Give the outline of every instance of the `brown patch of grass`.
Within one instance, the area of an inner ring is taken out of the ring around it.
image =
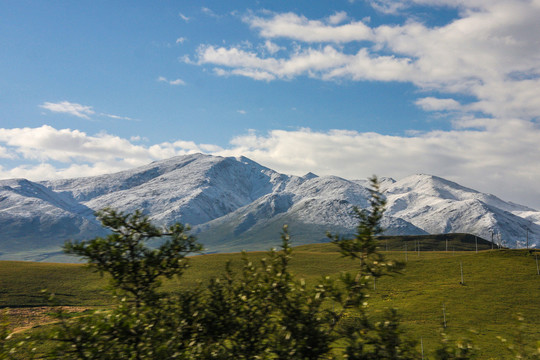
[[[32,307],[10,308],[4,309],[8,319],[9,325],[9,329],[14,333],[22,332],[32,328],[56,322],[57,320],[53,315],[53,313],[59,310],[69,314],[82,312],[89,309],[88,307],[76,306],[64,306],[60,307],[43,306],[39,307]]]

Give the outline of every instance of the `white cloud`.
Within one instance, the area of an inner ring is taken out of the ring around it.
[[[169,81],[169,84],[174,85],[186,85],[186,84],[183,80],[178,78],[178,79],[173,80]]]
[[[54,178],[97,175],[116,171],[146,164],[154,160],[197,152],[220,151],[220,147],[209,144],[197,144],[187,141],[178,141],[171,143],[154,144],[149,146],[137,145],[133,143],[145,139],[138,137],[127,139],[105,133],[90,135],[78,130],[66,129],[56,129],[47,125],[36,128],[16,128],[10,129],[0,128],[0,156],[12,157],[38,164],[22,165],[10,169],[0,168],[0,178],[24,177],[34,180]],[[60,162],[67,167],[56,167],[51,164]]]
[[[205,15],[216,18],[219,18],[220,16],[216,14],[213,10],[207,7],[202,7],[201,10]]]
[[[170,80],[162,76],[159,76],[157,80],[158,81],[167,83],[171,85],[186,85],[186,82],[183,80],[179,78],[174,80]]]
[[[180,37],[176,39],[176,44],[183,44],[187,39],[184,37]]]
[[[12,154],[12,152],[11,154],[7,148],[0,146],[0,160],[1,158],[6,159],[12,159],[16,157]]]
[[[58,168],[48,163],[42,163],[34,165],[23,165],[10,169],[4,169],[0,164],[0,178],[23,178],[31,180],[59,179],[91,176],[124,170],[126,167],[119,163],[116,166],[109,162],[107,163],[79,164],[71,164],[64,168]]]
[[[150,140],[146,137],[142,137],[139,135],[135,136],[130,137],[130,141],[133,142],[142,141],[147,142]]]
[[[369,0],[370,3],[373,8],[380,12],[382,12],[388,14],[396,14],[407,7],[406,2],[407,1],[391,0]]]
[[[178,15],[180,18],[186,22],[187,22],[191,19],[182,13],[179,13]]]
[[[120,120],[124,120],[135,121],[135,119],[126,116],[122,116],[110,114],[104,113],[100,113],[99,115],[108,117],[113,119]]]
[[[339,11],[341,12],[336,12],[328,18],[328,23],[332,25],[336,25],[341,23],[347,19],[348,17],[347,13],[344,11]]]
[[[18,154],[21,158],[43,161],[58,161],[62,162],[83,161],[97,162],[99,161],[138,157],[144,154],[144,148],[133,145],[127,140],[104,133],[94,136],[90,136],[78,130],[64,129],[58,130],[50,126],[45,125],[38,128],[26,128],[0,129],[0,141],[10,148],[12,152]]]
[[[272,54],[272,55],[283,49],[283,48],[274,43],[269,40],[266,40],[264,46],[264,47],[268,53]]]
[[[344,42],[368,40],[373,39],[373,33],[371,29],[361,21],[352,21],[351,23],[335,26],[346,18],[346,13],[336,13],[323,21],[319,20],[310,20],[305,17],[292,13],[284,13],[282,14],[276,14],[270,18],[265,18],[251,15],[244,18],[251,28],[259,30],[260,35],[265,38],[286,38],[308,42]]]
[[[237,111],[237,112],[243,115],[247,114],[247,111],[242,109],[238,110]]]
[[[427,97],[419,99],[414,103],[418,106],[427,111],[434,111],[453,110],[457,110],[461,108],[461,104],[453,99],[443,99],[431,97]]]
[[[351,77],[355,80],[381,80],[385,81],[396,80],[409,80],[414,72],[414,69],[407,58],[399,58],[392,56],[374,56],[363,48],[356,55],[348,55],[341,52],[332,46],[328,45],[320,49],[308,48],[299,52],[292,54],[290,58],[284,59],[266,58],[260,57],[257,53],[237,48],[230,48],[207,46],[200,47],[198,51],[198,64],[211,64],[231,68],[233,70],[213,70],[219,75],[228,75],[232,74],[245,76],[258,80],[290,79],[302,75],[324,79],[334,79]]]
[[[277,77],[276,76],[266,71],[255,70],[249,69],[237,69],[233,70],[229,73],[224,73],[226,74],[230,74],[239,75],[252,78],[252,79],[257,80],[261,80],[268,81],[273,80]]]
[[[63,102],[55,103],[47,102],[43,103],[40,107],[56,113],[63,113],[86,119],[90,119],[90,115],[96,114],[95,113],[91,106],[85,106],[77,103],[73,103],[66,101],[61,101]]]
[[[55,113],[63,113],[75,116],[86,119],[90,119],[90,115],[94,115],[103,116],[114,119],[119,120],[128,120],[132,121],[135,119],[125,116],[121,116],[112,114],[104,113],[96,113],[92,106],[88,106],[75,103],[73,103],[66,101],[56,103],[46,102],[39,106],[41,107]]]

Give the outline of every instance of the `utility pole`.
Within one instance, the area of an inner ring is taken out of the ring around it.
[[[527,227],[526,232],[526,245],[528,251],[529,248],[529,230]]]
[[[443,327],[446,328],[446,316],[445,309],[445,305],[443,302]]]
[[[477,236],[475,236],[475,243],[476,249],[476,253],[478,253],[478,247]]]
[[[494,234],[492,230],[491,233],[491,239],[492,247],[491,247],[493,251],[494,245]]]
[[[408,260],[407,251],[407,244],[405,244],[405,262],[409,261]]]

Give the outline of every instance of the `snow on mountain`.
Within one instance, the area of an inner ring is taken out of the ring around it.
[[[222,251],[225,246],[229,250],[255,249],[266,249],[272,245],[276,245],[281,227],[285,224],[289,225],[291,234],[296,244],[327,240],[326,232],[346,234],[352,233],[358,221],[353,215],[353,207],[368,207],[369,190],[355,182],[333,176],[318,177],[312,174],[310,176],[290,177],[284,188],[274,191],[227,215],[197,227],[198,236],[210,251]],[[382,221],[389,235],[398,235],[427,234],[425,231],[404,220],[388,216]]]
[[[540,213],[527,207],[504,201],[491,194],[484,194],[439,177],[428,175],[414,175],[393,183],[385,188],[385,194],[387,198],[387,214],[406,220],[429,233],[440,233],[463,232],[475,234],[489,240],[493,234],[508,246],[521,247],[526,245],[527,228],[533,237],[540,238],[540,225],[530,220],[537,218]],[[524,213],[528,214],[529,218],[520,217]]]
[[[261,166],[245,158],[223,158],[197,154],[181,157],[176,157],[131,170],[121,172],[117,174],[78,179],[44,182],[44,185],[55,191],[69,194],[75,199],[92,209],[101,209],[105,207],[113,207],[129,212],[139,209],[148,214],[156,221],[162,223],[182,222],[197,225],[225,215],[230,212],[249,203],[280,186],[288,177]]]
[[[357,221],[352,215],[353,206],[366,207],[369,194],[367,180],[352,181],[333,176],[319,176],[309,173],[301,177],[284,175],[262,166],[244,157],[227,158],[198,154],[193,154],[155,162],[141,167],[113,174],[85,178],[32,182],[22,179],[0,180],[0,253],[0,258],[6,258],[6,253],[42,249],[57,249],[67,239],[90,238],[104,233],[92,215],[94,211],[108,206],[128,213],[139,208],[158,223],[165,224],[180,222],[194,225],[193,230],[210,251],[221,251],[266,249],[279,243],[279,233],[283,224],[288,224],[295,243],[324,241],[326,231],[349,233],[353,231]],[[509,246],[524,246],[528,230],[531,245],[538,242],[540,235],[540,212],[530,208],[504,201],[493,195],[481,193],[444,179],[429,175],[415,175],[397,181],[390,178],[381,178],[381,187],[387,198],[388,204],[383,223],[388,235],[411,235],[433,233],[463,232],[475,234],[489,240],[493,232],[496,241],[500,239]]]
[[[0,253],[16,251],[35,247],[42,248],[49,248],[58,250],[67,238],[78,240],[86,239],[90,234],[94,236],[104,234],[101,226],[92,215],[92,211],[83,205],[73,201],[70,197],[55,193],[42,185],[23,179],[0,180],[0,227],[2,231],[0,237]]]
[[[540,225],[540,211],[531,210],[529,211],[514,211],[513,214],[520,217],[530,221],[538,225]]]

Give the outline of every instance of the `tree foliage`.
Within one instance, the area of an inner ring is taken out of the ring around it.
[[[8,328],[8,323],[4,314],[1,314],[0,319],[0,360],[8,359],[9,354],[11,349],[9,347],[7,343],[7,341],[12,337]]]
[[[403,340],[395,312],[390,312],[383,322],[372,324],[366,310],[367,292],[372,279],[395,271],[399,265],[386,260],[377,250],[375,237],[381,230],[379,223],[384,211],[385,199],[379,191],[377,179],[373,178],[369,210],[354,210],[359,222],[355,237],[350,239],[330,235],[344,255],[357,261],[357,274],[343,274],[340,285],[326,277],[311,287],[295,277],[289,269],[292,252],[287,226],[283,228],[281,251],[272,251],[258,264],[253,264],[244,253],[242,271],[236,275],[228,264],[222,276],[212,280],[207,285],[173,294],[159,293],[160,279],[180,275],[187,266],[186,255],[201,250],[193,236],[187,235],[183,226],[178,224],[166,229],[158,228],[139,212],[124,214],[107,208],[98,213],[99,220],[113,232],[109,236],[79,243],[66,243],[65,252],[81,256],[100,272],[109,274],[119,302],[114,309],[78,319],[63,319],[61,327],[56,336],[61,345],[55,349],[55,355],[83,359],[101,359],[122,356],[129,359],[158,358],[217,359],[318,359],[334,357],[337,342],[346,340],[345,355],[350,359],[367,359],[385,357],[395,359],[413,359],[415,352],[413,342]],[[167,240],[155,249],[148,248],[147,242],[156,238]],[[346,325],[343,319],[353,313],[359,320]]]

